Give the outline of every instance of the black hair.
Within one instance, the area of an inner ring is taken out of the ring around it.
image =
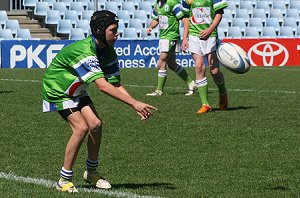
[[[105,32],[108,26],[112,25],[110,24],[116,24],[117,26],[119,21],[116,14],[110,11],[106,10],[102,10],[100,11],[95,11],[92,16],[90,21],[90,25],[91,31],[93,35],[94,36],[99,39],[104,43],[106,44]]]

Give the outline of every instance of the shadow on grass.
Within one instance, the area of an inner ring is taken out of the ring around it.
[[[265,190],[270,190],[285,191],[290,190],[290,188],[286,186],[280,185],[276,185],[276,186],[265,188]]]
[[[0,94],[4,94],[11,93],[14,91],[0,91]]]
[[[169,183],[162,183],[157,182],[153,183],[132,183],[116,184],[112,184],[112,189],[118,189],[122,188],[131,189],[143,189],[147,188],[156,189],[176,189],[176,188],[173,184]],[[98,189],[93,185],[80,185],[75,187],[81,188],[94,189]]]
[[[216,109],[218,108],[213,108],[212,111],[231,111],[240,110],[244,110],[256,108],[257,107],[251,107],[240,106],[236,107],[228,107],[228,108],[224,110]]]

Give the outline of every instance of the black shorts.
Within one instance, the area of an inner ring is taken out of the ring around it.
[[[71,108],[58,111],[58,112],[63,119],[66,120],[67,120],[68,116],[72,114],[77,111],[81,111],[82,108],[86,106],[91,106],[93,104],[89,96],[86,96],[81,98],[80,97],[78,107]]]

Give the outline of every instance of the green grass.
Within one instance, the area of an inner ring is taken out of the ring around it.
[[[104,123],[104,131],[100,157],[101,163],[100,170],[113,185],[110,195],[92,192],[82,192],[76,195],[62,194],[51,188],[41,185],[0,177],[0,197],[114,197],[113,194],[121,192],[126,193],[124,197],[142,196],[182,198],[199,197],[279,197],[298,197],[300,193],[300,160],[299,156],[300,126],[299,118],[300,92],[300,67],[283,67],[261,68],[256,67],[250,70],[247,74],[241,75],[231,73],[225,70],[227,88],[229,92],[230,108],[225,111],[215,111],[198,117],[195,113],[200,106],[199,94],[189,97],[185,96],[185,84],[170,71],[164,95],[159,98],[146,97],[145,94],[155,89],[157,69],[125,69],[121,70],[123,84],[133,96],[153,105],[159,109],[152,118],[142,122],[130,107],[98,91],[93,84],[88,90]],[[42,113],[41,84],[44,69],[1,69],[0,74],[1,121],[0,144],[0,173],[4,174],[13,173],[19,176],[57,181],[62,164],[65,145],[70,135],[70,129],[57,113]],[[74,184],[85,185],[82,176],[86,155],[86,146],[84,142],[74,168]],[[209,99],[213,107],[218,107],[218,92],[209,75]],[[195,77],[193,68],[188,68],[188,73]]]

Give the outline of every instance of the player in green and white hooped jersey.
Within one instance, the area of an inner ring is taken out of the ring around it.
[[[193,95],[195,87],[195,83],[183,67],[176,63],[176,52],[178,52],[180,47],[180,43],[179,20],[184,17],[179,0],[157,0],[154,4],[154,8],[152,14],[152,21],[147,31],[148,35],[150,35],[153,29],[159,24],[160,32],[160,37],[159,44],[160,54],[158,62],[158,82],[156,90],[153,92],[146,95],[151,96],[162,96],[167,77],[167,67],[171,68],[177,75],[187,83],[188,87],[188,92],[184,95]]]
[[[204,57],[207,57],[209,66],[210,72],[219,90],[219,109],[226,109],[228,105],[227,92],[225,86],[224,77],[219,68],[219,62],[216,54],[217,42],[217,27],[221,20],[222,19],[223,9],[227,7],[227,4],[225,0],[182,0],[181,2],[183,11],[186,17],[182,20],[184,28],[184,33],[182,45],[182,50],[186,51],[188,48],[192,55],[195,63],[196,77],[196,85],[197,85],[202,104],[201,108],[196,112],[200,114],[208,112],[212,109],[208,101],[208,89],[207,80],[205,73],[206,68],[204,62]]]
[[[138,113],[142,120],[148,119],[152,114],[152,110],[156,110],[156,108],[148,104],[138,101],[131,97],[124,87],[120,83],[120,79],[119,66],[117,56],[113,47],[118,35],[118,23],[117,16],[109,11],[104,10],[94,12],[91,18],[90,24],[92,35],[83,40],[78,41],[63,48],[56,56],[51,63],[44,76],[42,89],[43,99],[43,112],[57,111],[69,124],[72,130],[71,136],[66,146],[63,166],[60,172],[61,177],[56,186],[59,191],[78,192],[72,181],[73,173],[72,169],[74,164],[80,147],[86,135],[88,136],[87,145],[88,153],[86,163],[86,168],[83,177],[86,181],[95,185],[99,188],[106,189],[112,188],[110,183],[101,177],[97,171],[98,163],[98,157],[102,133],[102,122],[85,88],[94,81],[99,90],[129,105]],[[106,104],[112,107],[112,104]]]

